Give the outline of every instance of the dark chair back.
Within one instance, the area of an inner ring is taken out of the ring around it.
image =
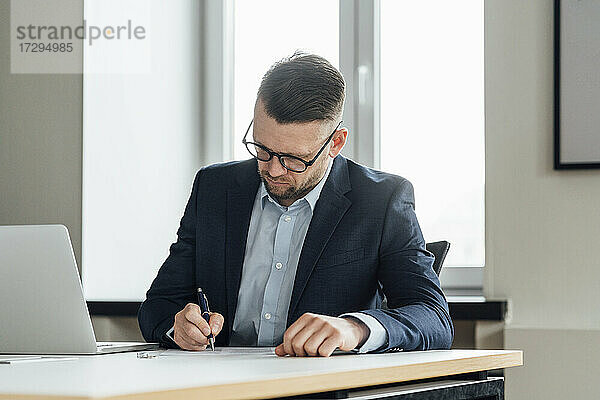
[[[447,241],[439,241],[437,242],[426,243],[426,249],[433,254],[435,258],[432,268],[439,277],[442,267],[443,263],[445,259],[450,247],[450,243]],[[383,296],[383,300],[380,309],[387,309],[387,300],[380,287],[380,292]]]
[[[433,269],[439,277],[442,267],[443,263],[445,259],[450,247],[450,243],[447,241],[440,241],[436,242],[426,243],[426,249],[434,255],[435,259],[433,266]]]

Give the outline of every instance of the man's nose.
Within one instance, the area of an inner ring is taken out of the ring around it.
[[[286,174],[287,173],[287,169],[283,166],[278,158],[274,156],[267,164],[267,172],[268,170],[270,176],[275,178]]]

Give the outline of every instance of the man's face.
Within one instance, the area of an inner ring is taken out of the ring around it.
[[[302,123],[279,124],[276,120],[267,115],[260,100],[256,103],[253,128],[253,141],[266,147],[274,152],[294,155],[306,161],[310,161],[317,153],[335,127],[328,123],[321,121]],[[268,162],[258,161],[258,171],[268,193],[281,205],[288,206],[298,199],[302,198],[316,186],[326,172],[328,160],[331,156],[330,150],[334,143],[330,142],[319,156],[315,163],[301,173],[296,173],[289,171],[282,166],[278,158],[274,157]]]

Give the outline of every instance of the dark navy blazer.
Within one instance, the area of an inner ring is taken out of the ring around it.
[[[287,320],[288,327],[305,312],[336,316],[348,312],[361,311],[374,317],[386,328],[388,342],[377,351],[445,349],[450,347],[453,337],[453,327],[446,302],[438,278],[432,268],[433,257],[427,250],[414,210],[414,195],[411,183],[404,178],[364,167],[338,155],[317,203],[305,239],[298,264]],[[170,246],[170,253],[154,280],[138,313],[141,332],[147,341],[175,347],[164,335],[173,326],[175,314],[183,309],[187,303],[196,302],[195,289],[202,286],[209,300],[211,311],[221,313],[225,319],[225,325],[215,341],[219,347],[229,344],[236,308],[251,212],[260,181],[255,159],[243,161],[211,165],[200,170],[195,178],[191,195],[180,223],[177,241]],[[384,292],[387,298],[388,309],[380,309]]]

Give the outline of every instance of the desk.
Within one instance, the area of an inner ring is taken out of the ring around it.
[[[522,351],[448,350],[378,354],[347,354],[323,358],[277,357],[272,352],[238,355],[183,352],[179,350],[167,350],[157,358],[138,358],[136,352],[96,356],[85,356],[73,361],[0,365],[0,399],[51,399],[55,398],[82,399],[115,399],[123,400],[208,398],[212,400],[229,398],[248,399],[289,396],[334,391],[327,397],[365,399],[382,397],[377,390],[419,390],[442,385],[464,384],[474,379],[478,385],[500,385],[503,395],[503,378],[489,378],[477,372],[522,365]],[[415,380],[454,376],[443,381],[418,382],[415,389]],[[400,389],[373,387],[377,385],[405,384]],[[409,399],[433,397],[415,397],[409,394]],[[357,392],[353,388],[364,388]]]

